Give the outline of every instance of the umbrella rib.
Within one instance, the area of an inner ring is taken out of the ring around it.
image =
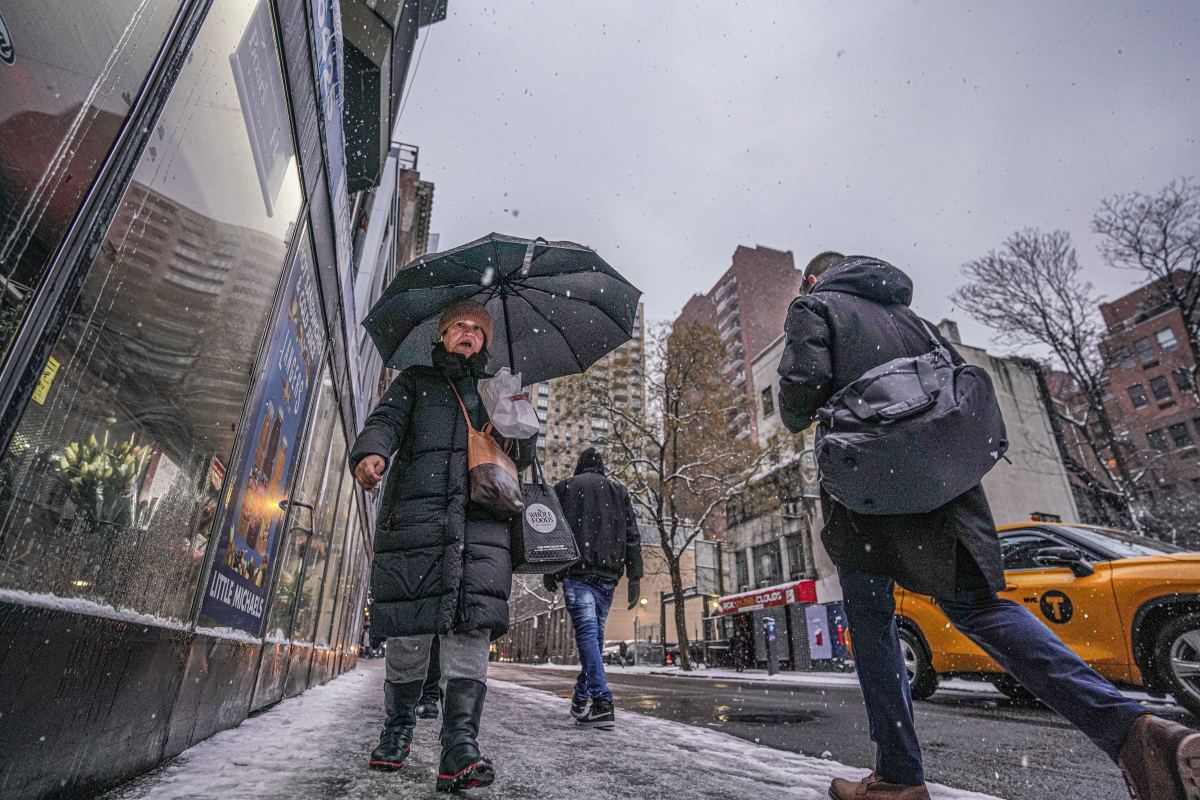
[[[581,300],[576,302],[582,302],[594,308],[598,309],[608,317],[610,321],[617,326],[620,330],[628,335],[632,335],[632,330],[626,330],[624,326],[620,321],[613,317],[611,313],[606,309],[594,303]],[[556,293],[539,287],[526,285],[522,284],[520,288],[524,291],[534,291],[549,295],[556,298],[562,296],[562,293]],[[636,288],[631,285],[629,287],[641,294]],[[521,291],[514,294],[520,295]]]
[[[558,324],[554,322],[532,303],[519,293],[512,293],[512,295],[518,298],[529,306],[532,310],[546,321],[549,325],[555,329],[567,344],[567,348],[576,362],[580,373],[584,372],[586,368],[582,363],[574,349],[570,344],[570,341],[565,332]]]

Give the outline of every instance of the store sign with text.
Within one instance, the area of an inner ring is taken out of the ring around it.
[[[802,603],[817,602],[815,580],[802,580],[723,597],[719,599],[720,607],[719,614],[733,614],[786,605],[790,603]]]
[[[270,335],[265,373],[257,383],[249,404],[242,450],[223,499],[222,517],[212,575],[205,595],[201,618],[206,623],[259,634],[275,561],[283,531],[284,514],[278,503],[287,497],[298,460],[298,445],[319,366],[322,330],[317,289],[304,241],[292,266],[282,305]]]

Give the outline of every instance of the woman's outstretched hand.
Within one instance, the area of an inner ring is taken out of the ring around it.
[[[356,467],[354,473],[355,478],[360,487],[368,491],[375,489],[382,478],[386,465],[385,459],[377,455],[368,455],[361,460]]]

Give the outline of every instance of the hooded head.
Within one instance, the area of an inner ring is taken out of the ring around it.
[[[594,472],[602,475],[606,474],[602,456],[596,449],[589,447],[580,454],[575,471],[575,475],[579,475],[587,472]]]
[[[883,305],[911,305],[913,287],[912,280],[903,272],[885,261],[867,256],[847,256],[834,261],[817,279],[810,289],[810,293],[831,292],[840,292],[861,297]]]

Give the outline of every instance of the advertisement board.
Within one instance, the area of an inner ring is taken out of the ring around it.
[[[265,373],[257,382],[250,399],[244,429],[249,437],[234,467],[223,498],[221,527],[217,531],[217,550],[202,609],[202,623],[233,628],[257,635],[260,630],[285,516],[278,503],[287,496],[298,461],[298,447],[318,369],[323,331],[316,284],[305,240],[292,264],[284,297],[268,339]]]
[[[825,606],[813,605],[805,608],[807,635],[811,660],[828,659],[833,658],[833,649],[829,631],[827,610]]]

